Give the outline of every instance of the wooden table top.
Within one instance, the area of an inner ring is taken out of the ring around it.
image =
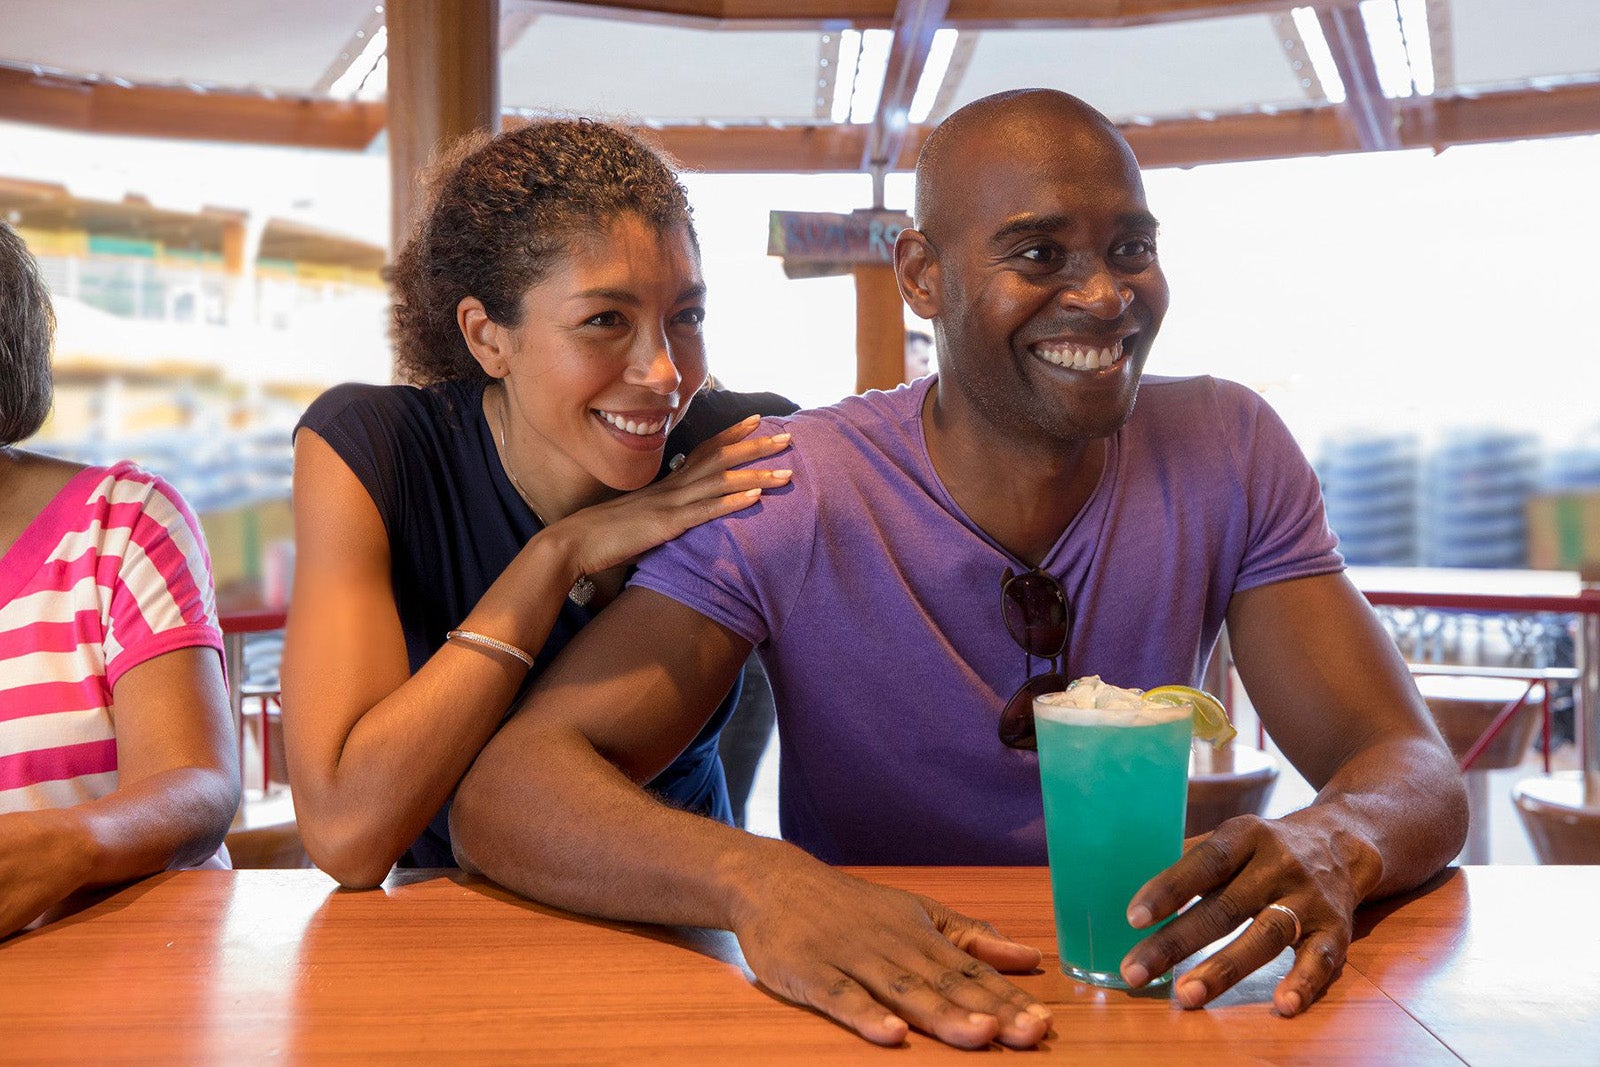
[[[570,1063],[887,1063],[970,1057],[916,1033],[902,1050],[875,1049],[819,1016],[783,1004],[753,984],[730,934],[586,920],[526,902],[456,872],[406,872],[375,892],[343,892],[319,871],[169,872],[124,889],[74,915],[0,944],[0,1060],[11,1062],[359,1062],[379,1060]],[[1193,1063],[1596,1064],[1600,1049],[1600,867],[1482,867],[1448,871],[1425,891],[1363,912],[1344,975],[1313,1011],[1291,1020],[1272,1015],[1269,991],[1288,966],[1288,953],[1205,1011],[1182,1012],[1164,992],[1134,995],[1085,987],[1061,975],[1055,958],[1047,876],[1043,869],[864,869],[869,878],[936,896],[1047,952],[1042,971],[1016,980],[1053,1006],[1056,1024],[1042,1055],[1076,1063]]]

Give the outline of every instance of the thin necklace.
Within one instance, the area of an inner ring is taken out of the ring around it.
[[[510,406],[508,393],[499,412],[498,427],[502,466],[517,492],[527,505],[542,528],[547,528],[549,524],[541,517],[511,466],[505,431],[505,407]],[[581,573],[567,594],[567,598],[580,607],[587,605],[596,593],[596,586],[592,579]]]

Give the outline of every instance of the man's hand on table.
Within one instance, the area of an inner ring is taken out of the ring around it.
[[[1048,1033],[1051,1015],[1043,1005],[1002,977],[999,971],[1031,971],[1039,965],[1042,953],[1004,938],[993,927],[954,912],[929,899],[873,884],[810,862],[764,873],[744,899],[733,924],[747,962],[761,983],[788,1000],[812,1007],[878,1045],[898,1045],[912,1026],[956,1047],[981,1048],[995,1041],[1017,1048],[1032,1047]]]
[[[1178,979],[1174,998],[1185,1008],[1201,1007],[1294,945],[1294,967],[1274,990],[1273,1007],[1285,1017],[1300,1013],[1323,994],[1342,969],[1352,937],[1354,911],[1381,876],[1381,860],[1373,847],[1339,826],[1331,814],[1315,805],[1280,819],[1266,820],[1249,815],[1229,820],[1211,834],[1191,842],[1178,862],[1142,887],[1130,903],[1129,922],[1140,929],[1178,912],[1197,895],[1202,899],[1134,948],[1122,962],[1122,976],[1136,987],[1253,919],[1240,936]],[[1298,938],[1294,918],[1271,904],[1290,909],[1299,922]]]

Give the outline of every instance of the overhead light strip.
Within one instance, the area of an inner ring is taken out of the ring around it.
[[[845,30],[840,33],[838,57],[835,69],[831,110],[831,118],[834,123],[843,123],[848,120],[858,65],[861,43],[861,33],[855,30]]]
[[[377,101],[383,99],[386,94],[388,61],[386,51],[379,58],[369,75],[362,83],[356,94],[356,99],[363,101]]]
[[[1346,100],[1346,90],[1318,20],[1315,9],[1308,7],[1296,7],[1290,12],[1328,103],[1336,104]]]
[[[885,29],[871,29],[861,33],[860,54],[849,112],[849,121],[853,124],[870,124],[875,118],[887,73],[890,50],[893,40],[893,31]]]
[[[1411,79],[1418,95],[1432,95],[1435,87],[1435,77],[1427,8],[1427,0],[1399,0],[1398,4],[1401,29],[1411,73]]]
[[[908,111],[908,121],[914,124],[924,123],[930,115],[948,70],[958,38],[958,31],[950,28],[941,28],[934,33],[927,59]]]
[[[329,95],[336,99],[350,100],[381,98],[386,82],[386,56],[387,26],[380,26],[369,38],[361,52],[329,87]],[[384,84],[368,87],[375,74],[380,74],[379,80]]]
[[[1394,0],[1363,0],[1359,7],[1363,27],[1377,72],[1380,90],[1387,99],[1409,98],[1413,93],[1411,68],[1400,23],[1399,10]]]

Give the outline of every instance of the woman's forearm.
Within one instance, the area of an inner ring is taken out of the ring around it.
[[[240,802],[240,787],[237,778],[221,768],[182,767],[163,771],[142,779],[100,799],[61,811],[73,824],[89,862],[80,888],[114,884],[169,868],[195,866],[209,859],[221,844]]]
[[[443,646],[413,675],[403,678],[371,706],[339,715],[352,723],[342,736],[314,734],[308,745],[305,724],[297,723],[289,739],[297,813],[311,858],[347,887],[376,886],[444,804],[479,751],[498,726],[528,671],[516,658],[482,645],[456,640]],[[458,625],[535,654],[548,638],[572,579],[561,548],[542,536],[532,540]],[[328,651],[300,646],[286,662],[284,705],[289,716],[306,716],[360,697],[365,680],[343,676]]]
[[[100,799],[65,808],[32,810],[0,815],[0,937],[40,918],[81,890],[118,884],[170,868],[199,865],[216,853],[238,806],[240,793],[237,775],[219,768],[181,767],[153,774]]]

